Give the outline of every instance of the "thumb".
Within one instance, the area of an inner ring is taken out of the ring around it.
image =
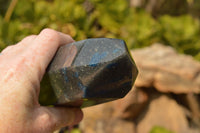
[[[39,130],[39,132],[51,132],[60,128],[67,126],[75,125],[79,123],[82,120],[83,116],[83,112],[78,108],[74,108],[56,107],[40,107],[36,109],[34,115],[34,125],[35,129]]]

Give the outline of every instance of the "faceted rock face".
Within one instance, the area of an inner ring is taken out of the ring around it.
[[[129,91],[132,87],[136,78],[137,74],[137,69],[134,62],[128,52],[125,42],[121,40],[117,39],[100,38],[98,39],[89,39],[73,43],[60,47],[57,53],[49,67],[48,74],[50,81],[52,87],[55,93],[58,104],[65,104],[74,106],[77,101],[83,102],[83,107],[89,106],[112,100],[118,99],[124,97]]]

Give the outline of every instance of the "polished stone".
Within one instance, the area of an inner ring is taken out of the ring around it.
[[[90,106],[105,102],[110,101],[124,97],[131,89],[137,76],[138,72],[135,64],[129,53],[124,41],[119,39],[99,38],[97,39],[88,39],[81,41],[71,43],[60,47],[51,63],[48,68],[44,79],[41,85],[41,91],[40,100],[41,104],[47,105],[51,104],[55,105],[80,106],[82,103],[82,107]]]

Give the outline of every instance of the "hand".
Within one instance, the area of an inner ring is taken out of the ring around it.
[[[45,29],[38,35],[32,35],[25,38],[17,44],[10,46],[3,50],[0,56],[0,132],[3,133],[7,132],[16,133],[20,132],[35,133],[42,133],[51,132],[62,127],[77,124],[79,123],[83,116],[82,111],[77,108],[53,107],[46,107],[40,106],[38,100],[40,89],[40,82],[42,78],[49,63],[53,57],[59,46],[69,43],[73,42],[73,39],[69,36],[59,32],[49,29]]]

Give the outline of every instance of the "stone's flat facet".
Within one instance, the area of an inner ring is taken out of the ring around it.
[[[124,97],[128,93],[132,87],[137,76],[138,72],[135,64],[131,57],[123,40],[117,39],[100,38],[96,39],[89,39],[68,44],[59,48],[47,71],[46,75],[44,79],[46,83],[41,86],[48,86],[48,89],[53,89],[56,97],[49,97],[49,99],[54,99],[55,103],[50,103],[52,104],[74,106],[82,104],[82,108],[83,107],[94,105],[105,102],[110,101]],[[47,101],[48,95],[45,100],[42,100],[42,95],[47,95],[41,93],[41,103],[45,104],[50,102],[45,102],[46,99]],[[50,86],[46,85],[48,81],[48,83]]]

